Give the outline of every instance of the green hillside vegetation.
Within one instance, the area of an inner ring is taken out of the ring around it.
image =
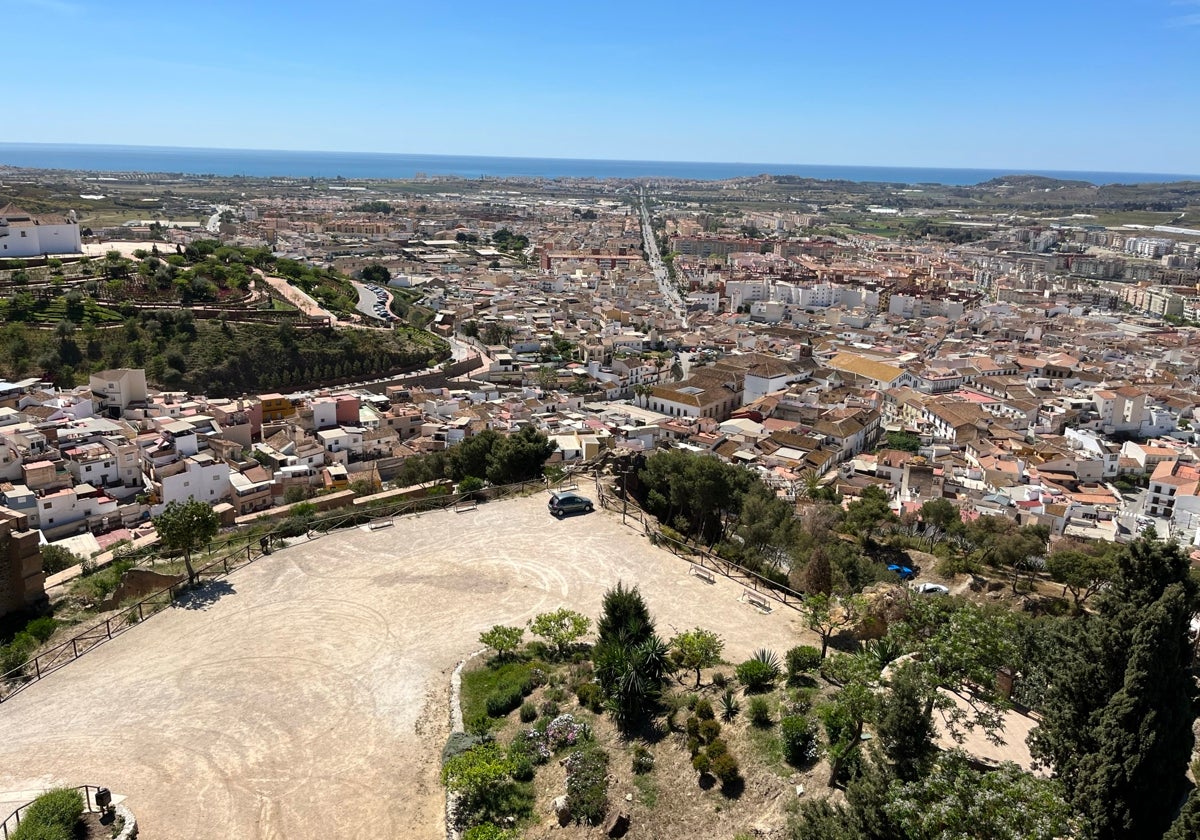
[[[53,329],[38,329],[19,322],[10,322],[0,329],[0,377],[15,378],[40,374],[63,386],[83,382],[88,373],[115,367],[145,367],[149,381],[159,387],[222,396],[292,387],[307,387],[342,378],[370,378],[422,368],[447,356],[446,343],[428,333],[404,328],[392,332],[299,328],[288,322],[276,325],[197,320],[186,310],[151,310],[128,318],[123,325],[100,329],[90,323],[79,329],[72,321],[62,321]]]

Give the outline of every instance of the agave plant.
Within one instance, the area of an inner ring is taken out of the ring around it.
[[[721,719],[727,723],[734,721],[740,711],[740,704],[733,689],[726,689],[721,698]]]
[[[774,678],[778,678],[782,672],[781,662],[777,654],[773,651],[766,649],[759,649],[753,654],[752,659],[763,664],[773,674]]]

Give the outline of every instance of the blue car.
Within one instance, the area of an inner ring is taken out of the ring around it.
[[[906,566],[895,564],[891,564],[887,567],[890,572],[897,573],[901,580],[907,581],[914,577],[914,570]]]

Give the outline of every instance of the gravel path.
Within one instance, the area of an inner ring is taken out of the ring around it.
[[[557,521],[546,513],[544,493],[530,498],[484,505],[474,512],[441,511],[399,520],[394,528],[343,532],[278,551],[227,579],[228,591],[203,609],[171,608],[0,705],[0,807],[16,792],[57,784],[99,783],[127,796],[146,837],[231,838],[432,838],[444,836],[443,794],[437,778],[439,753],[448,729],[449,676],[458,661],[478,648],[477,634],[494,624],[520,622],[563,604],[595,617],[604,591],[619,579],[640,585],[665,637],[700,624],[727,639],[726,658],[737,662],[762,645],[784,652],[802,633],[799,615],[782,607],[767,616],[738,601],[741,588],[723,578],[711,585],[687,574],[689,564],[651,546],[604,511]]]

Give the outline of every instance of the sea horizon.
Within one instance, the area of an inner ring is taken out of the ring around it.
[[[668,179],[713,181],[769,175],[865,183],[928,184],[970,186],[1004,176],[1027,175],[1102,184],[1134,184],[1200,180],[1197,174],[1003,168],[925,167],[828,164],[785,164],[728,162],[620,160],[609,159],[312,151],[92,144],[2,142],[0,146],[0,167],[114,173],[139,173],[205,176],[303,179],[410,180],[416,177],[478,179],[482,178],[593,179]]]

